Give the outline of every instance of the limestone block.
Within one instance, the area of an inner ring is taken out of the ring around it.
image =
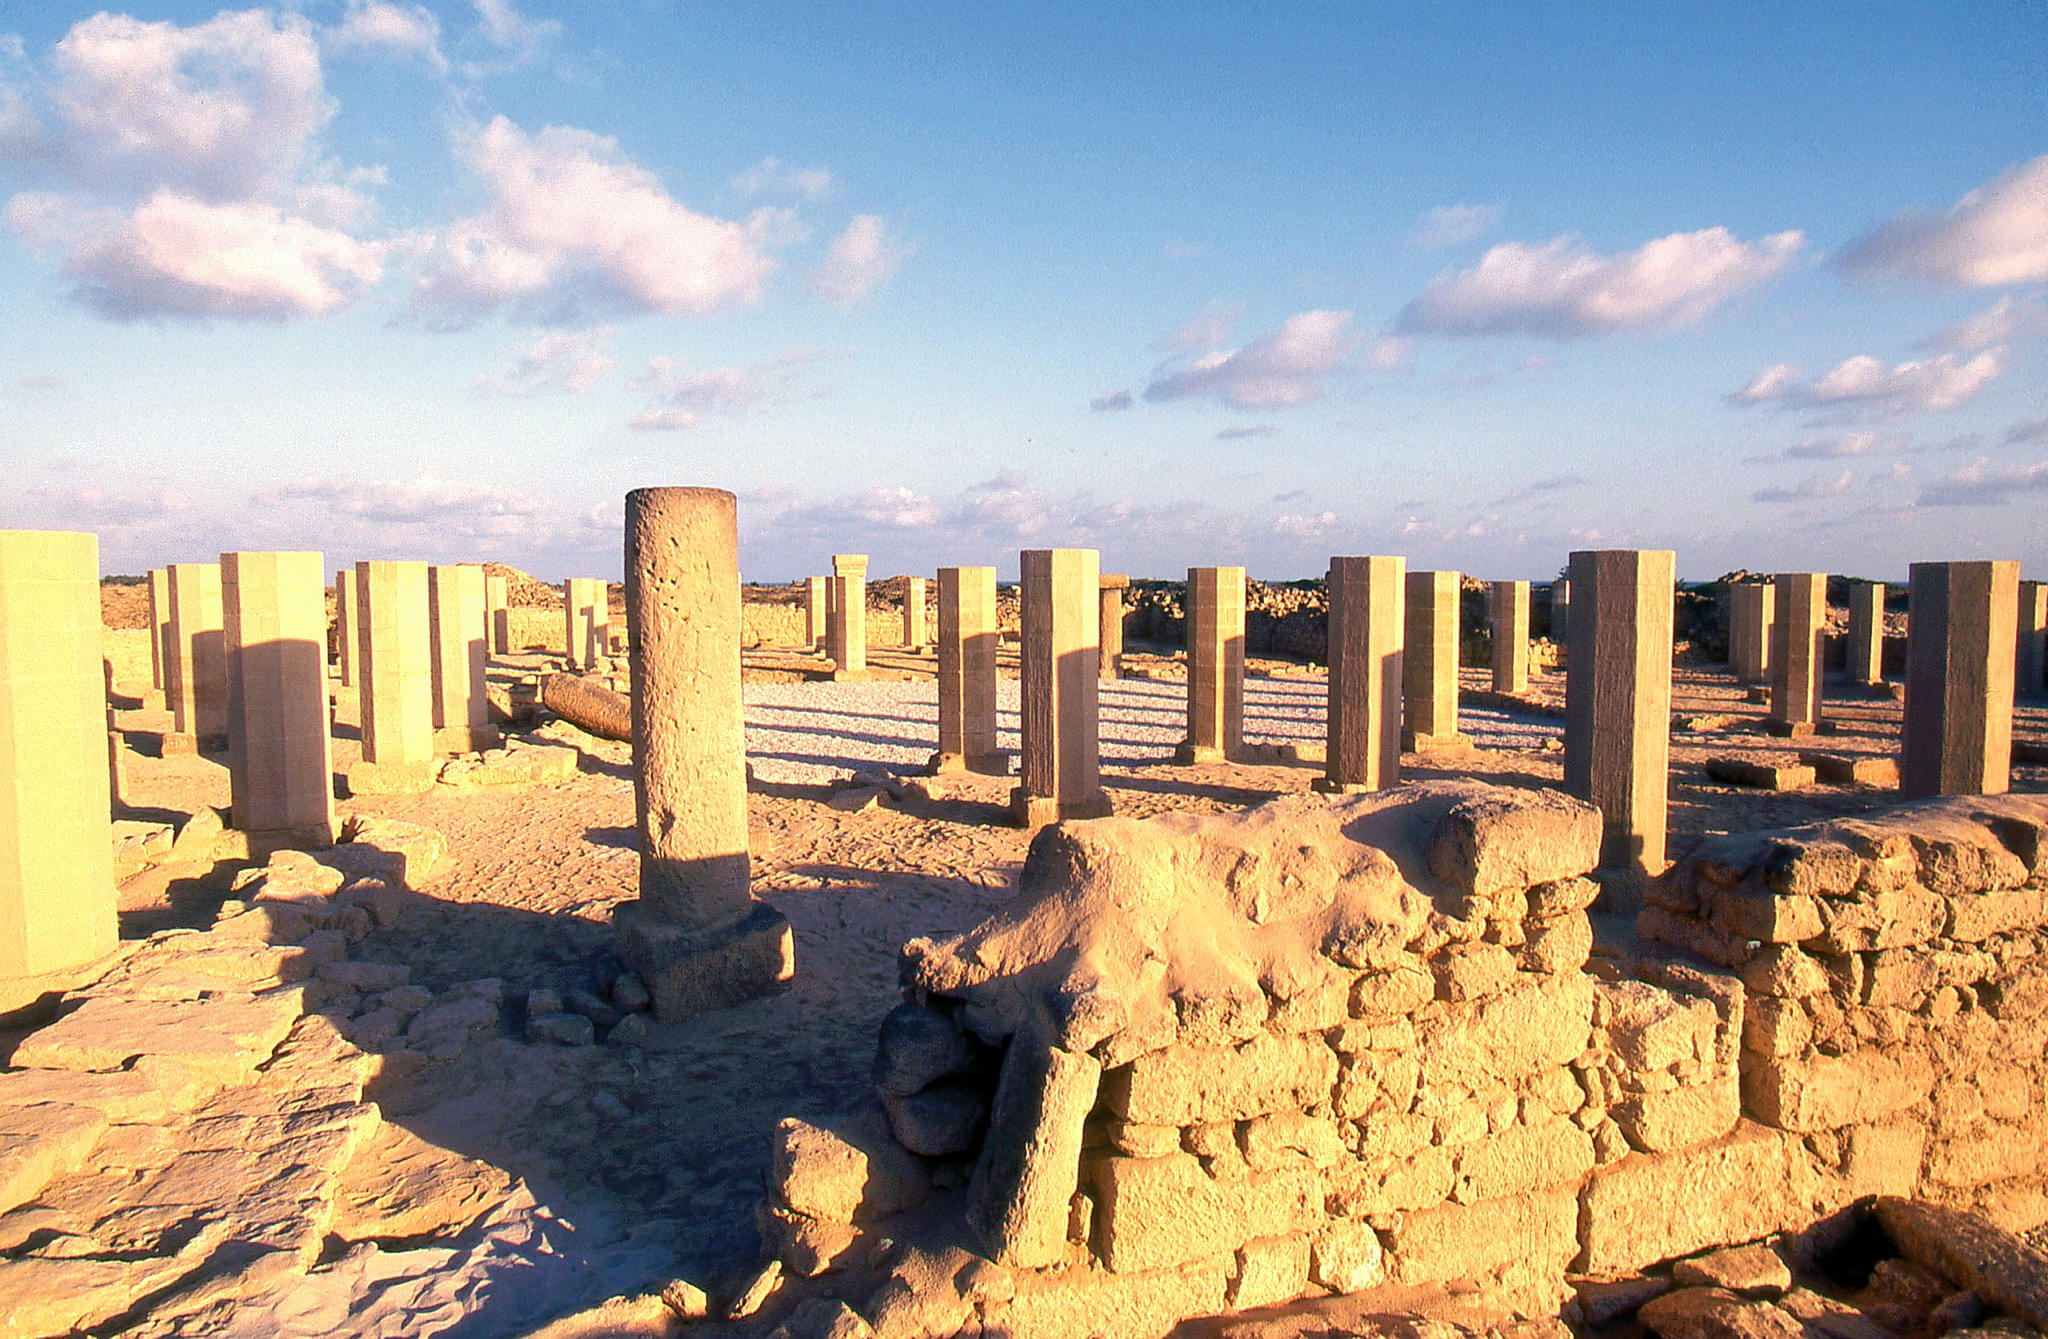
[[[0,1215],[34,1199],[54,1178],[78,1169],[111,1122],[105,1111],[59,1101],[50,1101],[24,1106],[0,1106]]]
[[[1530,583],[1523,581],[1492,582],[1487,593],[1492,645],[1492,685],[1495,692],[1517,694],[1527,692],[1529,680],[1529,639]]]
[[[202,750],[225,740],[227,725],[225,712],[228,689],[219,567],[209,564],[172,564],[168,570],[171,601],[165,691],[177,734],[192,736]]]
[[[1933,1084],[1933,1075],[1919,1056],[1898,1056],[1868,1050],[1842,1056],[1817,1055],[1803,1058],[1779,1058],[1746,1068],[1742,1074],[1743,1109],[1761,1122],[1789,1131],[1814,1132],[1856,1123],[1866,1123],[1924,1100]]]
[[[1777,896],[1763,890],[1744,887],[1735,889],[1715,890],[1706,896],[1708,918],[1715,928],[1733,937],[1782,944],[1796,944],[1820,937],[1824,931],[1824,914],[1819,898]]]
[[[1012,804],[1022,823],[1105,816],[1110,810],[1099,780],[1099,554],[1093,549],[1026,550],[1020,557],[1022,595],[1020,683],[1021,774]]]
[[[1336,1220],[1329,1223],[1316,1235],[1312,1244],[1310,1275],[1315,1282],[1338,1293],[1360,1292],[1377,1286],[1385,1280],[1384,1252],[1377,1232],[1366,1222],[1354,1220]]]
[[[303,833],[317,845],[331,842],[334,828],[333,793],[326,667],[325,567],[321,553],[234,553],[221,554],[220,571],[228,677],[227,720],[230,783],[234,827],[249,833]]]
[[[1468,1002],[1492,998],[1509,989],[1518,980],[1514,955],[1498,944],[1476,941],[1449,945],[1428,962],[1436,981],[1437,998],[1453,1002]]]
[[[1786,1136],[1745,1122],[1726,1138],[1700,1148],[1664,1154],[1631,1154],[1591,1173],[1581,1199],[1582,1272],[1597,1276],[1614,1276],[1724,1243],[1755,1240],[1799,1222],[1800,1213],[1787,1194]]]
[[[2048,890],[2037,888],[2016,889],[1954,894],[1948,898],[1948,918],[1943,937],[1967,943],[1979,943],[2014,931],[2038,929],[2048,920]]]
[[[889,1012],[879,1031],[872,1081],[883,1092],[904,1095],[915,1093],[946,1077],[966,1070],[975,1054],[967,1036],[941,1011],[907,1002]]]
[[[356,568],[363,762],[404,767],[431,762],[433,755],[432,653],[428,609],[426,564],[414,562],[359,562]],[[366,774],[364,782],[374,785],[376,780]]]
[[[1766,680],[1771,664],[1771,632],[1775,617],[1774,587],[1760,582],[1745,582],[1731,585],[1730,665],[1737,677],[1744,682],[1753,684]]]
[[[1729,1290],[1709,1287],[1682,1287],[1645,1303],[1637,1314],[1642,1326],[1663,1339],[1801,1339],[1809,1333],[1835,1334],[1841,1331],[1817,1326],[1812,1332],[1790,1313],[1768,1301],[1748,1299]]]
[[[2010,561],[1912,564],[1905,709],[1900,754],[1901,793],[1910,799],[1937,795],[2000,794],[2008,790],[2011,758],[2019,563]]]
[[[1564,788],[1595,805],[1603,815],[1602,866],[1653,876],[1664,870],[1668,796],[1668,757],[1675,556],[1671,551],[1613,550],[1571,555],[1573,657],[1568,661]]]
[[[939,740],[934,765],[939,771],[958,767],[981,771],[1006,771],[1006,761],[997,749],[997,656],[999,636],[996,619],[995,570],[991,567],[954,567],[939,570],[938,653]]]
[[[1425,740],[1448,743],[1457,739],[1458,681],[1461,576],[1453,571],[1409,571],[1406,576],[1403,666],[1403,749],[1421,748]]]
[[[1193,1262],[1257,1238],[1305,1233],[1321,1221],[1322,1191],[1317,1173],[1309,1169],[1273,1172],[1225,1182],[1211,1180],[1195,1157],[1180,1154],[1156,1159],[1107,1158],[1095,1172],[1102,1260],[1113,1273],[1150,1270]]]
[[[10,1063],[19,1068],[88,1071],[118,1071],[143,1056],[161,1057],[219,1082],[240,1082],[267,1060],[304,1011],[301,989],[284,988],[257,995],[211,997],[203,1000],[163,1001],[97,995],[58,1021],[29,1035],[16,1049]]]
[[[1124,647],[1124,593],[1129,587],[1128,575],[1104,573],[1099,576],[1099,634],[1098,661],[1100,678],[1113,681],[1120,676]]]
[[[1353,988],[1348,1010],[1354,1019],[1404,1018],[1414,1013],[1435,998],[1435,981],[1433,975],[1418,964],[1410,962],[1360,974]]]
[[[1238,1130],[1239,1144],[1246,1162],[1255,1172],[1306,1165],[1322,1168],[1335,1164],[1348,1154],[1334,1122],[1295,1112],[1281,1112],[1244,1122]]]
[[[1906,1257],[2038,1329],[2048,1329],[2048,1255],[1971,1213],[1887,1196],[1877,1201],[1874,1209],[1886,1233]]]
[[[928,1178],[916,1159],[895,1145],[883,1130],[871,1123],[854,1122],[835,1128],[787,1118],[779,1122],[772,1137],[770,1187],[780,1205],[819,1221],[842,1223],[892,1214],[920,1203],[931,1193]]]
[[[429,570],[433,719],[438,749],[453,752],[476,752],[493,745],[498,735],[490,724],[486,685],[489,634],[484,569],[478,565],[435,566]]]
[[[1928,1185],[1955,1188],[1973,1188],[2030,1176],[2038,1176],[2043,1129],[2048,1123],[2037,1118],[2031,1122],[2032,1128],[1987,1122],[1971,1133],[1949,1135],[1930,1140],[1925,1151],[1924,1176]]]
[[[1047,1046],[1027,1033],[1013,1040],[998,1081],[989,1128],[969,1191],[966,1216],[994,1258],[1004,1264],[1033,1268],[1053,1263],[1063,1254],[1069,1204],[1078,1185],[1083,1126],[1095,1100],[1102,1068],[1094,1058]]]
[[[1226,1309],[1226,1288],[1236,1268],[1235,1256],[1227,1252],[1179,1268],[1131,1273],[1112,1273],[1096,1268],[1049,1273],[1041,1282],[1025,1275],[1015,1296],[1007,1302],[983,1304],[984,1334],[1001,1334],[1038,1339],[1094,1339],[1106,1335],[1165,1334],[1185,1318],[1216,1315]]]
[[[1464,1084],[1471,1087],[1487,1081],[1508,1081],[1577,1059],[1588,1047],[1594,1003],[1592,982],[1580,974],[1529,979],[1530,983],[1493,999],[1443,1006],[1440,1014],[1420,1024],[1418,1031],[1424,1083],[1432,1085]]]
[[[1327,721],[1326,775],[1317,782],[1318,788],[1334,792],[1378,791],[1398,782],[1404,675],[1405,563],[1400,557],[1340,557],[1331,559],[1329,578],[1328,646],[1330,661]]]
[[[1572,912],[1558,917],[1532,920],[1528,923],[1526,943],[1516,953],[1517,964],[1524,972],[1563,973],[1581,971],[1590,957],[1595,942],[1590,918],[1583,912]]]
[[[1772,791],[1795,791],[1811,788],[1818,779],[1817,771],[1808,764],[1786,760],[1772,760],[1753,757],[1721,756],[1707,759],[1704,768],[1709,778],[1723,783]]]
[[[1431,872],[1456,888],[1485,899],[1584,874],[1598,862],[1601,838],[1600,810],[1553,791],[1539,791],[1529,795],[1489,795],[1459,802],[1444,813],[1431,836],[1428,855]]]
[[[1741,969],[1741,979],[1745,988],[1753,994],[1791,1000],[1803,999],[1826,993],[1828,986],[1828,974],[1815,957],[1792,946],[1770,945],[1753,956]]]
[[[1825,573],[1778,573],[1773,579],[1777,609],[1772,627],[1770,720],[1774,725],[1809,734],[1822,718],[1823,649],[1827,610]]]
[[[1460,1204],[1502,1199],[1537,1190],[1567,1188],[1575,1191],[1584,1175],[1594,1167],[1593,1141],[1581,1128],[1561,1119],[1536,1125],[1517,1125],[1464,1146],[1458,1151],[1453,1196]]]
[[[1188,1126],[1207,1121],[1249,1118],[1281,1110],[1301,1110],[1328,1100],[1336,1075],[1336,1057],[1319,1037],[1279,1037],[1268,1034],[1231,1048],[1175,1047],[1145,1055],[1104,1075],[1104,1101],[1110,1110],[1124,1119],[1144,1123]]]
[[[1237,1272],[1227,1296],[1231,1307],[1240,1310],[1279,1305],[1294,1300],[1309,1288],[1310,1242],[1306,1236],[1291,1235],[1257,1239],[1244,1244],[1237,1253]]]
[[[1572,1189],[1542,1191],[1468,1205],[1448,1204],[1403,1216],[1386,1237],[1388,1276],[1393,1283],[1411,1285],[1483,1278],[1518,1260],[1553,1274],[1560,1282],[1577,1250],[1578,1197]]]
[[[1651,1154],[1669,1152],[1701,1146],[1730,1133],[1742,1115],[1741,1089],[1737,1074],[1730,1073],[1699,1083],[1688,1084],[1662,1091],[1630,1093],[1614,1106],[1610,1115],[1632,1147]]]
[[[1180,762],[1219,761],[1237,752],[1242,744],[1244,707],[1245,573],[1243,567],[1189,568],[1187,580],[1186,650],[1187,662],[1187,734],[1176,756]]]
[[[1948,920],[1949,904],[1942,896],[1924,887],[1912,885],[1872,891],[1854,900],[1831,900],[1821,904],[1826,929],[1813,947],[1815,951],[1841,953],[1862,952],[1924,944],[1940,936]]]

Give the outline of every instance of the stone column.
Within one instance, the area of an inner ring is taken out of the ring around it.
[[[1899,785],[1906,798],[2003,793],[2008,790],[2012,743],[2014,638],[2018,623],[2018,563],[2010,560],[1911,564],[1906,684]]]
[[[2044,687],[2044,672],[2048,672],[2048,584],[2032,581],[2018,584],[2018,614],[2017,628],[2015,693],[2029,696],[2041,693]]]
[[[166,685],[165,645],[168,632],[170,597],[167,570],[159,568],[149,570],[148,579],[150,629],[151,635],[151,686],[160,696]]]
[[[1062,820],[1106,816],[1112,808],[1100,785],[1098,719],[1100,554],[1092,549],[1025,550],[1021,555],[1021,783],[1012,794],[1013,815],[1022,826],[1035,827]]]
[[[1550,639],[1556,647],[1561,649],[1567,646],[1570,628],[1571,582],[1568,577],[1561,577],[1553,581],[1550,590]]]
[[[481,566],[464,564],[432,567],[429,572],[429,615],[432,632],[433,702],[434,743],[437,752],[466,753],[485,750],[499,743],[499,733],[489,722],[486,689],[486,615],[484,570]]]
[[[930,761],[934,773],[966,769],[998,775],[1007,773],[1007,760],[997,746],[997,655],[999,640],[996,609],[996,579],[994,567],[955,567],[939,569],[938,606],[938,750]]]
[[[1816,732],[1822,717],[1823,638],[1826,625],[1826,573],[1779,573],[1773,578],[1777,607],[1771,635],[1771,699],[1767,729],[1775,735],[1806,738]]]
[[[1402,750],[1420,752],[1470,743],[1457,729],[1461,577],[1453,571],[1410,571],[1406,580]]]
[[[592,668],[596,658],[607,652],[606,636],[609,620],[607,584],[602,580],[589,578],[567,578],[564,583],[566,652],[569,666],[574,669]]]
[[[1671,551],[1610,550],[1574,552],[1569,559],[1574,598],[1570,636],[1575,652],[1568,666],[1564,774],[1567,791],[1598,806],[1603,816],[1602,866],[1644,878],[1660,874],[1666,866],[1669,725],[1675,588],[1675,554]]]
[[[355,575],[352,569],[340,569],[334,573],[336,664],[337,681],[341,686],[352,687],[356,684],[359,635]]]
[[[1129,588],[1129,577],[1123,574],[1104,574],[1100,576],[1099,661],[1099,679],[1114,680],[1120,676],[1124,642],[1124,592]]]
[[[1244,709],[1245,575],[1243,567],[1207,567],[1188,570],[1184,627],[1187,658],[1187,733],[1176,754],[1177,762],[1188,763],[1222,761],[1237,753],[1242,742]]]
[[[226,657],[229,669],[228,748],[233,827],[250,835],[253,850],[282,844],[328,846],[334,839],[333,784],[326,667],[327,626],[323,556],[320,552],[231,552],[220,555]]]
[[[830,618],[830,579],[819,576],[806,577],[805,642],[812,651],[824,651],[827,646]]]
[[[174,718],[173,731],[162,741],[165,755],[224,750],[227,742],[227,676],[221,602],[221,579],[218,564],[172,564],[168,569],[171,604],[169,627],[166,696]]]
[[[1731,585],[1731,618],[1729,632],[1730,664],[1735,677],[1746,683],[1763,683],[1770,671],[1772,629],[1775,619],[1775,588],[1763,582],[1741,582]]]
[[[867,556],[847,554],[833,556],[834,567],[828,652],[835,665],[834,679],[859,679],[867,676],[866,658],[867,636],[865,624]]]
[[[487,574],[485,578],[485,593],[489,646],[489,655],[506,655],[512,652],[511,623],[509,601],[509,581],[507,577]]]
[[[1853,683],[1875,685],[1883,682],[1882,658],[1884,631],[1884,607],[1886,588],[1883,584],[1858,582],[1849,586],[1849,616],[1847,646],[1847,676]]]
[[[1527,581],[1493,582],[1489,589],[1489,616],[1492,646],[1493,689],[1497,692],[1520,694],[1528,690],[1530,585]]]
[[[19,982],[83,966],[115,950],[119,939],[111,858],[111,798],[107,750],[97,539],[88,533],[0,530],[0,982]],[[24,1004],[39,992],[12,989],[6,998]]]
[[[1332,557],[1328,577],[1329,607],[1327,625],[1329,667],[1326,774],[1313,783],[1319,791],[1342,794],[1384,790],[1398,782],[1403,692],[1405,578],[1403,558],[1394,556]]]
[[[906,577],[906,590],[903,613],[904,627],[903,645],[912,652],[922,651],[928,643],[926,635],[926,578],[917,576]]]
[[[633,490],[625,503],[626,599],[632,681],[633,753],[640,852],[639,899],[614,910],[619,956],[649,987],[657,1018],[666,1021],[751,1000],[794,977],[793,936],[787,919],[751,894],[740,645],[741,603],[737,563],[736,498],[717,489],[666,487]]]
[[[364,561],[357,564],[358,660],[362,761],[348,769],[349,787],[354,794],[411,793],[432,787],[440,767],[434,753],[432,644],[428,602],[428,568],[424,562]]]

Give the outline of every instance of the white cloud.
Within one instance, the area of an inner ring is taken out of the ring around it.
[[[458,149],[489,195],[483,210],[450,223],[427,258],[416,298],[418,305],[473,317],[512,303],[524,316],[547,323],[569,323],[595,309],[706,315],[734,302],[752,302],[775,265],[746,226],[696,213],[671,198],[652,173],[623,156],[615,139],[577,129],[550,125],[531,137],[502,116],[463,135]]]
[[[610,351],[618,327],[602,326],[574,332],[552,332],[542,335],[520,353],[511,372],[501,377],[481,376],[473,383],[477,389],[506,394],[530,394],[546,391],[580,394],[588,391],[616,365]]]
[[[1338,518],[1334,512],[1326,511],[1314,515],[1302,514],[1288,514],[1277,517],[1272,526],[1273,534],[1285,538],[1304,541],[1318,539],[1336,525]]]
[[[435,479],[365,481],[303,478],[258,494],[253,501],[259,506],[274,506],[287,502],[317,502],[322,510],[378,525],[430,528],[474,536],[524,534],[531,523],[549,510],[547,504],[511,490],[482,485],[439,481]]]
[[[108,316],[125,320],[161,315],[275,320],[334,311],[380,280],[390,244],[363,241],[263,203],[214,203],[164,190],[144,201],[132,214],[83,208],[64,196],[26,193],[11,200],[5,221],[33,247],[57,253],[77,299]]]
[[[1159,340],[1154,348],[1167,351],[1212,351],[1222,346],[1229,338],[1231,329],[1242,315],[1244,308],[1242,303],[1226,303],[1219,300],[1210,302],[1175,331]]]
[[[88,524],[95,527],[132,525],[160,520],[190,511],[191,500],[183,490],[170,486],[136,489],[109,489],[94,484],[63,488],[39,487],[26,490],[42,522],[59,521],[71,524]]]
[[[797,196],[814,202],[830,194],[835,183],[831,172],[823,168],[801,168],[785,163],[778,157],[770,156],[759,161],[732,178],[729,183],[730,187],[741,195],[750,197],[772,194]]]
[[[817,350],[794,349],[764,363],[743,366],[726,366],[690,371],[681,359],[666,357],[651,358],[646,371],[631,383],[633,388],[653,395],[657,402],[630,421],[630,427],[650,431],[676,431],[694,427],[706,414],[739,414],[757,405],[784,397],[809,365],[826,355]]]
[[[2048,154],[2012,167],[1942,212],[1910,211],[1894,217],[1846,250],[1839,263],[1854,274],[1898,276],[1949,287],[1983,287],[2048,280]]]
[[[1850,489],[1854,479],[1853,471],[1845,470],[1838,475],[1822,475],[1810,476],[1790,486],[1768,487],[1752,493],[1753,501],[1769,503],[1787,503],[1821,499],[1840,495]]]
[[[1227,427],[1219,430],[1215,435],[1217,440],[1222,441],[1246,440],[1273,435],[1275,427],[1269,424],[1258,424]]]
[[[1132,394],[1128,389],[1117,389],[1098,396],[1090,401],[1090,410],[1097,412],[1110,412],[1127,410],[1133,407],[1134,401]]]
[[[1454,204],[1430,209],[1417,223],[1414,234],[1414,245],[1423,250],[1441,249],[1479,236],[1497,226],[1503,213],[1499,206]]]
[[[341,22],[321,32],[322,44],[334,51],[364,49],[417,58],[437,72],[445,73],[449,66],[440,49],[440,23],[433,13],[417,3],[392,3],[388,0],[349,0]]]
[[[519,13],[510,0],[470,0],[479,19],[473,36],[505,54],[498,62],[471,62],[465,65],[465,73],[473,77],[494,74],[523,65],[537,58],[544,47],[561,33],[561,25],[555,20],[533,20]]]
[[[1760,373],[1730,399],[1743,407],[1773,401],[1787,406],[1873,408],[1896,414],[1951,409],[1971,399],[2004,372],[2006,363],[2004,349],[1988,349],[1965,361],[1951,353],[1933,359],[1903,362],[1889,367],[1871,355],[1852,356],[1813,381],[1801,381],[1798,367],[1780,363]]]
[[[1407,363],[1414,341],[1409,337],[1383,334],[1373,337],[1365,349],[1364,361],[1372,370],[1384,373],[1391,373],[1399,370]]]
[[[1963,506],[2000,506],[2024,494],[2048,491],[2048,461],[2012,466],[1995,466],[1989,459],[1981,458],[1948,478],[1931,484],[1920,493],[1918,505],[1928,507]]]
[[[857,215],[833,243],[823,264],[810,277],[811,286],[829,301],[840,306],[850,305],[893,276],[912,250],[889,233],[881,217],[874,215]]]
[[[1898,439],[1872,431],[1859,431],[1827,436],[1812,437],[1785,449],[1783,457],[1793,459],[1828,459],[1860,456],[1890,449],[1898,444]]]
[[[1769,280],[1790,265],[1803,247],[1803,235],[1791,230],[1744,243],[1722,226],[1688,233],[1674,233],[1617,256],[1601,256],[1567,235],[1539,245],[1510,242],[1490,247],[1475,268],[1440,275],[1400,314],[1399,329],[1412,333],[1471,335],[1518,333],[1563,337],[1680,326],[1699,319],[1722,303]]]
[[[1967,352],[2034,337],[2048,336],[2048,305],[2037,292],[2024,295],[2006,294],[1990,307],[1939,332],[1922,343],[1925,347]]]
[[[1351,311],[1308,310],[1289,317],[1277,330],[1260,336],[1238,350],[1212,352],[1180,369],[1159,374],[1145,389],[1145,399],[1155,402],[1212,395],[1237,408],[1275,408],[1304,405],[1321,398],[1326,380],[1344,367],[1361,338],[1350,330]]]

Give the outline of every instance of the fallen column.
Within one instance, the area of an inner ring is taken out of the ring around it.
[[[1187,734],[1175,753],[1178,763],[1222,762],[1238,752],[1242,743],[1244,708],[1245,575],[1243,567],[1203,567],[1188,570],[1184,624],[1187,661]]]
[[[163,739],[165,755],[217,752],[227,747],[227,678],[222,620],[220,570],[217,564],[172,564],[168,569],[171,604],[169,628],[166,695],[173,715],[173,732]]]
[[[487,672],[485,582],[482,566],[465,564],[432,567],[429,572],[429,614],[432,630],[433,702],[434,745],[438,752],[465,753],[482,751],[499,743],[499,731],[489,723],[486,677]]]
[[[625,512],[626,599],[631,661],[636,811],[640,842],[639,899],[614,911],[619,956],[648,986],[657,1018],[665,1021],[740,1003],[777,988],[794,977],[793,935],[787,918],[751,896],[744,731],[740,668],[740,597],[737,562],[736,499],[727,491],[699,488],[647,488],[627,494]]]
[[[1314,782],[1315,789],[1328,793],[1346,794],[1384,790],[1398,782],[1403,694],[1405,563],[1401,556],[1332,557],[1329,568],[1327,749],[1325,775]]]
[[[933,772],[965,770],[1001,775],[1007,772],[1007,760],[997,746],[997,655],[1000,635],[997,628],[995,568],[991,567],[955,567],[939,569],[938,622],[938,750],[930,761]]]
[[[1577,652],[1568,666],[1564,771],[1566,790],[1600,808],[1603,818],[1602,867],[1652,878],[1666,868],[1669,724],[1675,585],[1675,554],[1671,551],[1610,550],[1574,552],[1570,560],[1575,599],[1571,637]]]
[[[1098,690],[1099,662],[1099,553],[1092,549],[1025,550],[1020,556],[1022,606],[1020,687],[1022,752],[1020,784],[1012,793],[1012,814],[1021,826],[1033,828],[1068,819],[1108,816],[1112,808],[1100,785]]]
[[[1853,682],[1868,686],[1883,683],[1882,657],[1884,634],[1884,607],[1886,588],[1882,583],[1852,583],[1849,589],[1849,616],[1846,665],[1848,678]]]
[[[1826,624],[1826,575],[1822,573],[1778,573],[1774,578],[1777,609],[1772,626],[1770,710],[1766,726],[1773,735],[1808,737],[1817,731],[1822,715],[1823,638]]]
[[[1906,689],[1900,763],[1900,791],[1909,798],[1949,795],[1999,794],[2008,791],[2012,744],[2014,637],[2017,627],[2018,563],[2010,561],[1912,563],[1910,571]]]
[[[1104,574],[1099,577],[1100,597],[1099,638],[1099,677],[1103,680],[1114,680],[1120,676],[1124,649],[1124,592],[1129,588],[1129,577],[1122,574]]]
[[[39,992],[23,982],[87,965],[118,947],[118,931],[111,857],[112,838],[97,540],[87,533],[0,530],[0,983],[13,983],[4,995],[6,1009],[30,1002]]]
[[[1411,753],[1469,746],[1469,739],[1457,731],[1461,574],[1449,571],[1410,571],[1406,579],[1402,749]]]
[[[432,642],[428,609],[428,568],[424,562],[363,561],[356,566],[358,619],[362,761],[348,769],[349,788],[354,794],[405,794],[427,790],[433,785],[440,767],[434,750]]]
[[[1528,691],[1530,586],[1526,581],[1493,582],[1489,589],[1489,620],[1492,637],[1493,690],[1497,692],[1519,694]]]
[[[228,751],[233,826],[249,835],[253,851],[281,845],[330,846],[334,839],[333,783],[326,664],[325,570],[320,552],[229,552],[220,557],[228,682]]]

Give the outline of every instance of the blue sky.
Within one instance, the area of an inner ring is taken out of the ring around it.
[[[742,569],[764,581],[822,570],[831,551],[869,551],[875,575],[985,562],[1013,575],[1018,548],[1080,544],[1139,576],[1238,561],[1269,580],[1319,575],[1331,553],[1391,553],[1488,577],[1548,577],[1575,547],[1670,546],[1688,579],[1742,567],[1901,578],[1913,559],[2012,557],[2048,577],[2048,13],[2039,4],[1718,6],[964,5],[318,0],[241,11],[159,3],[118,11],[0,1],[0,404],[11,476],[0,525],[96,529],[109,572],[243,548],[324,548],[337,566],[364,556],[510,561],[545,577],[618,574],[622,493],[645,483],[716,484],[741,495]]]

